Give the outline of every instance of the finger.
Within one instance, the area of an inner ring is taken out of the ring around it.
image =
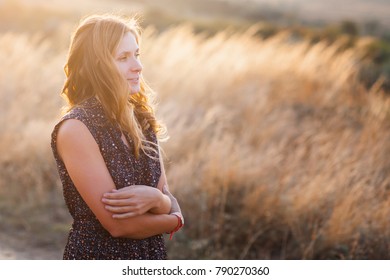
[[[134,211],[133,207],[128,206],[118,207],[106,205],[105,208],[107,210],[113,213],[118,213],[120,214],[125,213],[129,213],[134,212]]]
[[[131,186],[127,186],[122,188],[117,189],[113,189],[112,192],[121,192],[130,190],[136,186],[134,185],[129,185]]]
[[[130,218],[140,215],[135,212],[127,212],[129,213],[118,214],[114,214],[111,216],[115,219],[123,219]]]
[[[129,207],[125,208],[125,207],[120,208],[118,207],[114,208],[116,207],[107,206],[106,209],[113,213],[115,214],[113,215],[119,215],[118,218],[127,218],[137,216],[146,213],[147,209],[142,208],[137,206]],[[122,211],[122,210],[126,210],[127,211]]]
[[[105,198],[112,199],[124,199],[132,197],[134,195],[133,193],[129,191],[123,192],[118,191],[116,192],[108,192],[103,194],[104,199]]]
[[[116,206],[130,206],[134,204],[131,199],[114,199],[102,198],[102,202],[107,205]]]

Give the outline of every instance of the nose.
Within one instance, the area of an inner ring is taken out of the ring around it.
[[[138,59],[134,59],[130,67],[130,71],[132,72],[136,72],[140,73],[142,71],[143,67],[141,63]]]

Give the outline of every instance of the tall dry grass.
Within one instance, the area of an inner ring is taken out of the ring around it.
[[[265,40],[257,39],[255,29],[242,33],[221,32],[211,37],[193,33],[189,26],[180,26],[159,34],[151,28],[145,30],[141,49],[145,77],[159,93],[158,116],[166,122],[171,138],[169,142],[162,144],[167,154],[166,169],[171,188],[180,201],[186,220],[186,227],[168,243],[170,258],[215,259],[223,258],[266,259],[368,258],[373,259],[389,257],[390,170],[389,101],[376,87],[368,91],[361,87],[356,79],[359,63],[354,50],[342,51],[337,43],[330,46],[320,42],[313,46],[306,42],[294,43],[287,33]],[[65,61],[65,51],[52,51],[51,41],[24,34],[1,34],[0,39],[0,57],[2,62],[0,86],[1,143],[0,148],[0,190],[3,209],[32,209],[41,205],[50,215],[46,222],[47,228],[59,221],[69,222],[61,197],[61,189],[49,145],[51,130],[62,103],[58,94],[64,78],[62,67]],[[34,222],[45,224],[43,220],[30,220],[23,210],[16,212],[23,220],[28,230]]]

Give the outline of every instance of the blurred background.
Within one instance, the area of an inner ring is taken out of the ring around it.
[[[0,0],[0,259],[61,259],[71,221],[62,197],[62,189],[50,147],[50,134],[64,104],[60,95],[65,76],[63,70],[71,33],[82,16],[94,13],[112,12],[129,15],[138,14],[144,29],[141,51],[145,77],[157,92],[159,104],[156,115],[167,124],[170,140],[162,145],[167,155],[166,166],[170,187],[180,202],[187,224],[167,245],[170,259],[390,259],[390,0],[322,0],[314,1],[292,0],[83,0]]]

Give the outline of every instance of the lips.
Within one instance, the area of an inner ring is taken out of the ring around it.
[[[135,77],[137,78],[126,79],[132,83],[139,83],[139,77]]]

